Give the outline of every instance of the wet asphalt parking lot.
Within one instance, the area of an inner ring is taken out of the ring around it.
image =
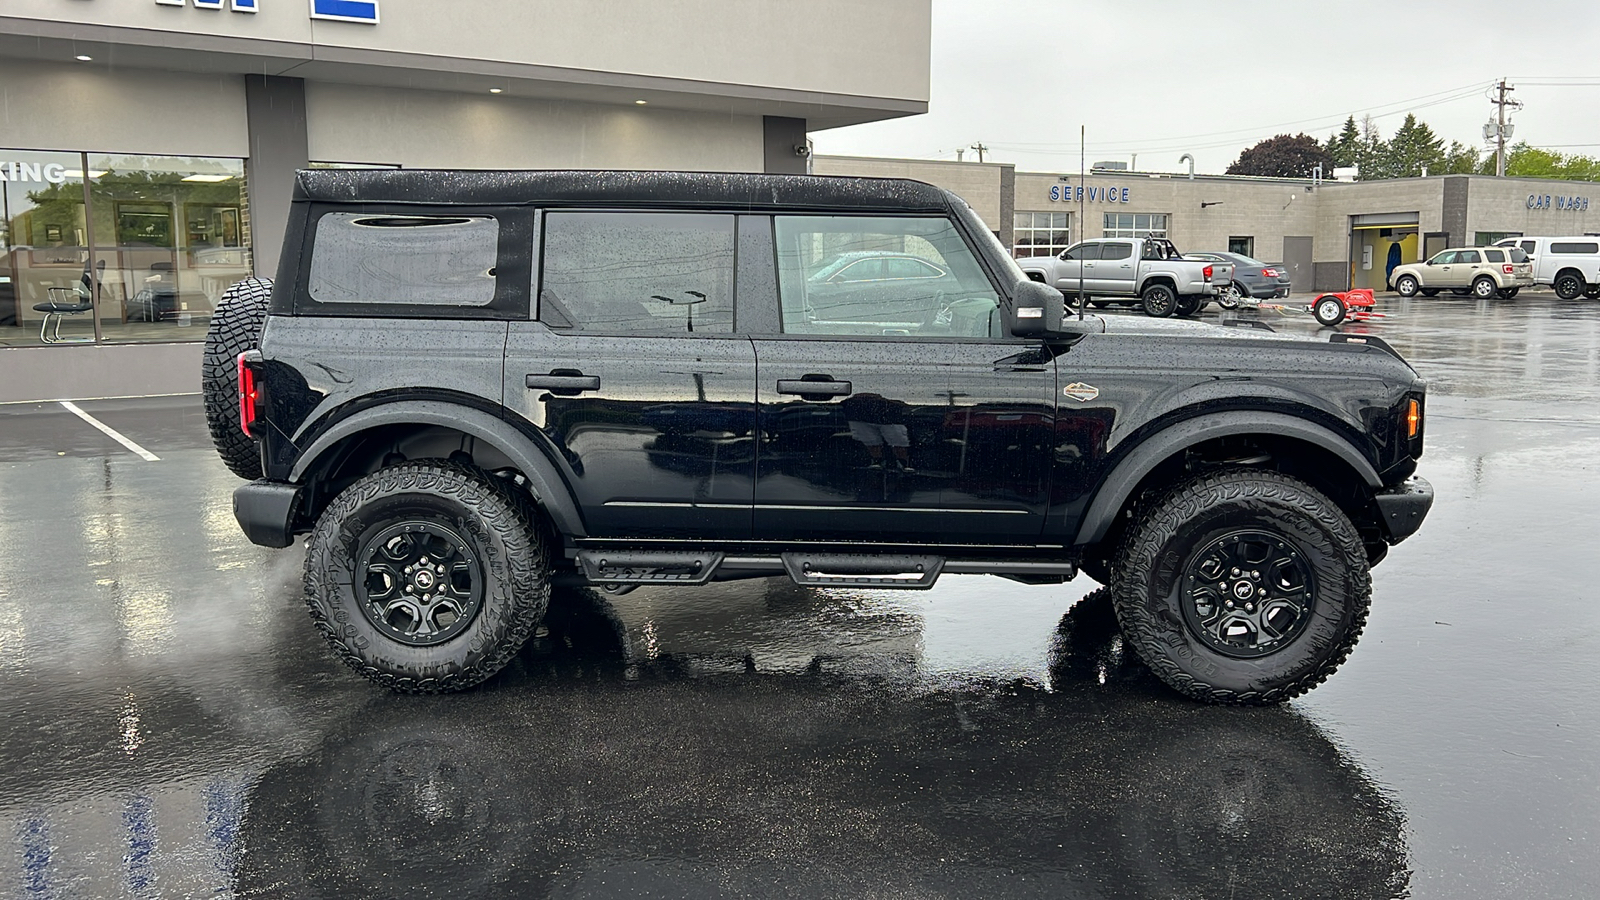
[[[1386,320],[1343,327],[1384,336],[1430,379],[1427,451],[1420,469],[1439,495],[1426,526],[1376,569],[1372,618],[1350,661],[1325,685],[1281,708],[1205,708],[1170,693],[1124,654],[1096,605],[1075,605],[1093,582],[1031,588],[992,578],[946,576],[932,592],[815,592],[777,581],[560,596],[544,629],[505,673],[466,695],[395,697],[346,671],[324,648],[300,601],[301,546],[275,552],[246,543],[230,515],[231,477],[211,452],[197,396],[78,402],[77,408],[147,451],[140,456],[59,403],[0,405],[0,897],[1152,897],[1593,897],[1600,888],[1600,552],[1600,304],[1528,293],[1512,301],[1379,298]],[[1251,313],[1287,333],[1319,335],[1312,319]]]

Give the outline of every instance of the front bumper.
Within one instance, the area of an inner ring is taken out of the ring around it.
[[[275,548],[288,547],[293,541],[291,523],[298,500],[299,488],[295,485],[263,479],[251,482],[236,489],[232,498],[235,517],[248,539],[258,545]]]
[[[1397,544],[1417,531],[1433,504],[1434,492],[1430,483],[1421,477],[1413,476],[1400,484],[1378,492],[1375,497],[1388,543]]]

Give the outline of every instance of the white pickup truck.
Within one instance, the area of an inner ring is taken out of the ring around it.
[[[1080,242],[1053,256],[1018,259],[1018,264],[1030,278],[1057,287],[1069,301],[1076,301],[1081,293],[1085,300],[1125,299],[1140,302],[1146,315],[1161,318],[1193,315],[1232,282],[1232,264],[1184,259],[1170,241],[1157,238],[1104,238]]]

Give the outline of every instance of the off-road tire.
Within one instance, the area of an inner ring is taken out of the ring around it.
[[[1141,305],[1146,315],[1156,318],[1169,318],[1178,310],[1179,301],[1176,292],[1170,287],[1164,284],[1153,284],[1146,287],[1141,294]]]
[[[256,443],[241,431],[236,362],[239,354],[258,347],[272,287],[272,280],[252,277],[234,284],[224,293],[213,314],[205,338],[202,371],[202,398],[208,429],[218,454],[227,468],[242,479],[251,480],[263,477]]]
[[[1408,275],[1404,275],[1395,281],[1395,289],[1398,294],[1405,298],[1412,298],[1418,294],[1420,289],[1420,283],[1414,276]],[[1430,296],[1437,294],[1437,290],[1435,290]]]
[[[1495,297],[1499,291],[1498,284],[1491,278],[1482,276],[1474,280],[1472,287],[1472,295],[1478,299],[1490,299]]]
[[[1236,705],[1264,705],[1288,700],[1317,686],[1345,661],[1364,627],[1370,604],[1371,583],[1367,558],[1360,536],[1344,512],[1318,491],[1295,479],[1270,471],[1238,469],[1204,476],[1181,483],[1148,508],[1133,526],[1113,568],[1111,589],[1116,613],[1126,640],[1153,671],[1173,689],[1202,702]],[[1184,616],[1184,577],[1206,546],[1238,532],[1263,533],[1283,542],[1309,568],[1311,598],[1304,625],[1274,651],[1247,659],[1223,653],[1202,640]]]
[[[551,595],[546,547],[532,505],[512,487],[475,468],[440,460],[419,460],[383,469],[360,479],[337,496],[319,518],[307,542],[304,584],[311,618],[343,662],[362,675],[401,693],[444,693],[470,688],[492,676],[513,659],[541,622]],[[482,584],[480,605],[463,630],[441,643],[418,647],[387,636],[363,611],[355,587],[357,558],[364,540],[390,524],[413,520],[444,522],[471,545]]]
[[[1345,303],[1336,296],[1326,295],[1318,298],[1312,305],[1314,318],[1323,326],[1335,326],[1343,322],[1347,315],[1348,311]]]
[[[1579,275],[1569,272],[1558,273],[1553,283],[1554,290],[1558,298],[1562,300],[1573,300],[1582,295],[1586,286],[1584,279]]]

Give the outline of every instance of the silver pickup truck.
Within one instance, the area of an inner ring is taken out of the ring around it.
[[[1019,259],[1018,264],[1031,279],[1057,287],[1069,301],[1076,301],[1080,293],[1086,298],[1138,300],[1147,315],[1160,318],[1193,315],[1232,281],[1232,264],[1185,259],[1169,240],[1154,238],[1104,238],[1080,242],[1053,256]]]

